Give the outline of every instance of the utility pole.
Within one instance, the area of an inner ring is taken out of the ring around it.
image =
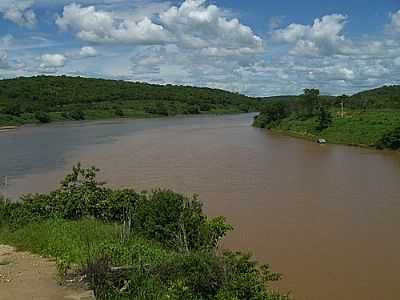
[[[341,106],[341,118],[344,118],[344,102],[342,97]]]
[[[343,95],[339,97],[341,104],[340,102],[341,106],[341,118],[344,118],[345,114],[344,105],[345,105],[345,101],[348,97],[347,95]]]

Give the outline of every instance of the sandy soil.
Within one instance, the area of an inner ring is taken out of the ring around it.
[[[25,252],[17,252],[14,248],[0,244],[0,300],[91,300],[95,299],[92,292],[77,288],[61,286],[58,281],[56,267],[54,261],[35,255]]]

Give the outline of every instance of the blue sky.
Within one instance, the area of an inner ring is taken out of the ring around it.
[[[365,1],[357,0],[320,1],[218,0],[190,0],[172,1],[148,0],[0,0],[0,78],[46,74],[61,74],[120,79],[164,84],[168,83],[215,87],[260,96],[301,93],[302,89],[311,87],[318,88],[325,94],[349,94],[365,89],[388,84],[400,84],[400,0]]]

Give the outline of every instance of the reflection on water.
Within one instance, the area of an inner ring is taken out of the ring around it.
[[[224,247],[237,248],[254,253],[259,260],[272,264],[274,269],[284,273],[285,279],[278,287],[293,290],[297,299],[357,300],[398,300],[400,289],[397,280],[400,267],[400,242],[398,235],[400,228],[400,155],[342,146],[323,146],[300,140],[270,134],[250,126],[252,115],[181,118],[77,123],[25,128],[0,135],[0,175],[8,175],[12,178],[7,194],[15,197],[21,193],[47,191],[55,187],[66,172],[78,161],[102,168],[102,178],[115,186],[133,186],[139,189],[166,187],[182,192],[199,194],[208,213],[212,215],[225,215],[236,228],[225,241]]]

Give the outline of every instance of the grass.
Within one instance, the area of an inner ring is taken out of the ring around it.
[[[318,138],[324,138],[330,143],[352,145],[369,147],[373,147],[380,138],[386,133],[391,131],[400,126],[400,111],[396,110],[377,110],[373,111],[351,111],[343,118],[335,115],[332,123],[330,127],[320,132],[317,129],[318,122],[316,118],[302,120],[296,119],[293,116],[283,119],[280,124],[270,129],[277,132],[287,133],[293,136],[314,140]]]
[[[62,260],[69,266],[84,264],[87,260],[100,254],[112,254],[107,252],[117,251],[119,255],[113,255],[115,265],[124,265],[129,263],[132,257],[132,251],[134,248],[136,256],[140,256],[146,261],[154,261],[158,257],[166,255],[168,251],[164,249],[158,244],[133,235],[125,240],[121,240],[121,228],[119,225],[109,224],[93,219],[87,219],[76,221],[71,221],[59,219],[52,219],[39,223],[31,223],[15,231],[4,227],[0,229],[0,243],[14,245],[19,249],[33,252],[48,257],[54,257]]]
[[[0,243],[13,245],[18,249],[38,254],[42,256],[55,258],[57,269],[61,277],[70,276],[81,272],[91,264],[102,258],[107,258],[110,265],[115,266],[140,265],[154,266],[174,255],[173,251],[165,249],[162,245],[142,238],[139,236],[131,235],[125,239],[121,239],[121,226],[113,224],[107,224],[97,220],[92,219],[88,219],[76,221],[71,221],[59,219],[51,219],[40,223],[32,223],[15,231],[5,228],[7,227],[0,228]]]

